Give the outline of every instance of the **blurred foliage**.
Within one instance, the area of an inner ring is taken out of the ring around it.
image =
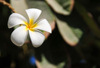
[[[65,39],[65,41],[67,41],[67,43],[68,43],[73,46],[73,45],[76,45],[78,41],[79,42],[79,39],[82,34],[81,30],[78,29],[77,31],[75,30],[75,28],[72,30],[67,24],[66,22],[61,21],[61,20],[57,19],[57,25],[58,25],[59,30],[64,39]],[[78,34],[77,36],[76,34]],[[74,33],[74,32],[76,32]],[[75,33],[77,33],[75,34]],[[75,31],[74,30],[75,30]],[[79,36],[78,36],[79,35]]]
[[[0,4],[0,68],[36,68],[39,66],[30,64],[30,58],[31,56],[35,56],[36,60],[38,60],[41,68],[100,68],[100,25],[100,0],[9,0],[5,0],[10,3],[15,10],[17,12],[23,15],[27,18],[27,16],[25,12],[25,9],[32,8],[37,8],[41,9],[43,13],[41,14],[40,19],[42,18],[46,18],[49,22],[51,25],[53,31],[51,35],[50,35],[47,33],[45,33],[47,39],[45,41],[41,47],[37,48],[34,48],[29,42],[27,45],[23,45],[23,47],[18,47],[11,43],[10,39],[10,35],[13,30],[14,29],[8,29],[7,26],[7,21],[9,17],[10,14],[12,13],[10,9],[6,6],[1,3]]]
[[[49,5],[53,8],[55,12],[60,13],[58,14],[69,15],[70,14],[74,3],[74,0],[61,0],[63,1],[59,0],[46,0]],[[58,10],[58,8],[59,8],[59,9]]]

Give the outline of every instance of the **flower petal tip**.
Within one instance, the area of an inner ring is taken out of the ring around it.
[[[29,19],[34,19],[34,21],[36,21],[42,12],[40,9],[32,8],[28,9],[26,9],[26,12],[29,17]]]
[[[8,25],[10,24],[6,25],[9,27],[7,28],[12,28]]]
[[[41,46],[42,45],[32,45],[36,48],[37,48]]]
[[[45,39],[45,37],[42,33],[38,32],[34,31],[36,32],[29,31],[29,34],[32,44],[34,47],[38,47],[42,45]]]
[[[25,42],[27,38],[28,33],[29,32],[24,30],[25,28],[25,26],[21,26],[17,28],[12,32],[11,36],[11,40],[14,44],[18,46],[22,46]]]
[[[9,23],[8,21],[8,25],[7,25],[9,29],[12,28],[10,24]]]
[[[11,38],[12,43],[17,46],[19,46],[19,47],[23,45],[24,44],[20,44],[12,40],[14,39]]]
[[[50,33],[52,33],[51,27],[48,31]]]
[[[48,32],[51,33],[52,33],[52,31]]]

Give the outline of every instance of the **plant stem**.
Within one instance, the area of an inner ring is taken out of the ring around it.
[[[12,7],[10,3],[9,3],[4,0],[0,0],[0,4],[1,2],[2,4],[8,6],[15,14],[16,12],[13,7]]]

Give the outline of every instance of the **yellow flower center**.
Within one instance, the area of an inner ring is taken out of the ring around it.
[[[26,30],[29,30],[34,31],[34,29],[37,25],[37,23],[34,23],[33,19],[30,19],[29,22],[30,23],[24,22],[26,26]]]

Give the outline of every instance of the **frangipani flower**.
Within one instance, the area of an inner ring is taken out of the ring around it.
[[[43,31],[45,31],[51,33],[51,27],[46,19],[43,19],[38,22],[36,22],[36,21],[40,15],[42,11],[38,9],[34,8],[30,9],[27,9],[26,12],[29,18],[29,23],[26,18],[20,14],[16,13],[12,13],[9,18],[8,23],[8,28],[10,28],[14,27],[18,25],[21,25],[13,31],[11,35],[11,40],[14,44],[18,46],[22,46],[25,42],[27,38],[28,34],[34,47],[38,47],[42,44],[45,39],[45,37],[42,32]]]

